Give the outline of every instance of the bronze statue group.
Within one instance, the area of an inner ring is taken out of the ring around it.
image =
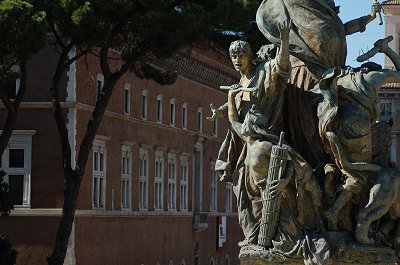
[[[233,182],[238,204],[239,222],[244,233],[244,240],[238,244],[241,248],[240,259],[259,257],[265,260],[284,260],[299,257],[306,264],[322,264],[327,260],[337,258],[337,249],[344,245],[358,244],[361,250],[363,245],[384,246],[398,251],[400,242],[400,205],[397,201],[397,191],[400,184],[400,172],[389,165],[386,154],[382,151],[378,159],[374,156],[373,143],[372,130],[378,114],[376,103],[379,89],[383,84],[400,80],[400,72],[382,69],[378,64],[368,63],[357,69],[344,66],[347,54],[346,35],[364,31],[367,24],[380,15],[380,3],[373,3],[371,14],[345,23],[338,16],[339,9],[332,0],[264,0],[259,7],[256,18],[258,26],[268,41],[279,49],[263,49],[266,53],[276,51],[254,61],[249,43],[237,40],[231,44],[229,51],[234,67],[242,75],[239,83],[229,87],[227,103],[217,108],[212,106],[212,119],[227,117],[231,126],[219,152],[216,167],[222,181]],[[374,51],[385,53],[400,70],[400,57],[390,49],[387,38],[376,42]],[[278,139],[281,132],[285,132],[285,139]]]

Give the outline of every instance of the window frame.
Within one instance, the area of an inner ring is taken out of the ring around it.
[[[197,131],[200,133],[204,132],[203,131],[203,108],[201,107],[200,106],[197,110]]]
[[[175,98],[171,98],[170,101],[170,125],[174,127],[176,123],[176,100]]]
[[[141,112],[142,120],[147,120],[148,118],[148,99],[147,97],[148,91],[147,89],[143,89],[141,95],[142,93],[141,102]]]
[[[155,211],[162,211],[164,208],[163,204],[164,202],[163,197],[164,193],[163,188],[164,190],[164,156],[163,151],[155,151],[155,164],[154,185],[154,207]],[[159,166],[160,172],[158,169]]]
[[[189,191],[188,186],[189,188],[188,181],[188,171],[189,169],[188,156],[180,156],[180,211],[188,211],[188,205]]]
[[[182,121],[182,129],[187,130],[188,127],[187,122],[187,116],[188,110],[187,112],[188,104],[189,103],[184,102],[182,105],[182,111],[181,115]]]
[[[140,147],[139,152],[139,191],[138,193],[139,199],[138,203],[139,211],[147,211],[148,209],[148,202],[149,180],[149,159],[148,150]],[[145,192],[143,195],[142,186],[145,191]]]
[[[161,94],[157,94],[156,109],[156,122],[158,123],[162,123],[163,119],[163,100],[162,102],[163,95]]]
[[[126,115],[130,115],[131,113],[131,98],[130,100],[131,94],[131,84],[127,83],[124,84],[123,98],[123,102],[124,114]]]
[[[394,99],[392,98],[379,98],[378,103],[378,108],[379,114],[378,119],[381,121],[388,121],[391,119],[395,120],[395,113],[394,104],[395,106]],[[388,110],[387,106],[390,106],[390,109]],[[384,112],[384,113],[382,116],[381,113]],[[390,112],[389,114],[388,116],[388,112]]]
[[[210,186],[210,212],[217,212],[218,208],[218,185],[217,176],[215,168],[215,161],[211,161],[210,165],[210,181],[211,179]]]
[[[214,137],[218,137],[218,119],[214,119],[213,122],[213,135]]]
[[[107,174],[107,150],[106,145],[104,140],[95,139],[93,142],[92,153],[93,157],[92,162],[92,209],[98,209],[105,210],[106,206],[106,190],[107,184],[106,186]],[[96,153],[99,154],[97,164],[96,161]]]
[[[131,146],[122,145],[121,150],[121,209],[126,210],[131,210],[132,206],[131,202],[132,200],[132,157]],[[124,163],[124,159],[125,157],[125,161]],[[124,182],[126,183],[124,186]]]
[[[96,100],[97,100],[99,96],[101,91],[103,90],[104,84],[104,78],[103,74],[99,73],[98,73],[96,77],[96,83],[95,87],[96,93]]]
[[[229,213],[232,212],[233,196],[233,188],[232,184],[228,183],[226,183],[226,193],[225,198],[226,196],[225,207],[225,212]]]
[[[5,171],[4,181],[9,185],[9,175],[23,175],[22,200],[22,205],[14,205],[14,208],[31,208],[31,174],[32,152],[32,137],[36,131],[30,130],[29,131],[21,132],[23,134],[18,134],[17,135],[18,131],[14,131],[4,152],[2,157],[0,157],[1,162],[0,169]],[[9,151],[15,149],[24,149],[24,167],[9,167]]]
[[[177,165],[176,154],[172,153],[169,153],[168,156],[168,210],[171,211],[176,211],[177,207],[176,208],[177,188]]]
[[[15,100],[17,95],[20,88],[20,78],[17,78],[11,81],[9,81],[10,83],[13,82],[15,90],[13,96],[14,97],[9,97],[10,100],[13,101]],[[3,91],[6,95],[7,97],[7,93],[5,89],[3,89]],[[4,83],[8,83],[7,80],[6,82],[2,82]],[[1,87],[1,82],[0,85]]]

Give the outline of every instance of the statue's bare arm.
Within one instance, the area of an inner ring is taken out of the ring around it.
[[[394,71],[386,69],[381,69],[383,70],[372,71],[366,74],[365,79],[369,80],[374,86],[374,87],[378,89],[383,85],[387,83],[395,83],[400,82],[400,71]]]
[[[289,53],[289,35],[292,23],[291,19],[288,21],[284,21],[280,26],[280,35],[281,43],[279,51],[276,58],[276,61],[279,67],[282,71],[289,71],[290,66]]]
[[[350,21],[344,24],[346,35],[350,35],[357,32],[361,32],[365,31],[365,29],[366,25],[375,19],[382,8],[381,7],[380,3],[373,3],[370,14]]]
[[[223,118],[227,117],[228,109],[228,102],[227,102],[219,107],[214,106],[211,102],[210,107],[212,114],[212,116],[210,117],[206,117],[206,119],[210,121],[214,121],[214,120]]]

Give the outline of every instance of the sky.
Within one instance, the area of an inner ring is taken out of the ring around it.
[[[378,20],[376,19],[367,25],[366,31],[359,33],[354,33],[353,35],[347,36],[347,40],[348,52],[346,64],[355,67],[361,65],[356,60],[357,57],[364,52],[372,48],[375,41],[379,39],[384,38],[385,34],[385,30],[384,25],[379,25]],[[339,15],[344,23],[350,20],[363,16],[370,14],[371,10],[372,0],[335,0],[336,5],[340,5],[340,11]],[[381,53],[373,57],[371,60],[382,65],[383,67],[384,61],[384,57]],[[382,17],[384,22],[384,15],[382,12]]]

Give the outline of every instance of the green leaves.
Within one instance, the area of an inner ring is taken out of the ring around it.
[[[6,61],[25,60],[43,46],[46,38],[46,30],[53,29],[61,47],[69,43],[82,48],[107,46],[123,52],[122,59],[133,58],[139,62],[147,53],[162,58],[170,57],[180,48],[196,43],[214,42],[221,45],[225,50],[233,39],[242,38],[252,31],[251,23],[259,4],[259,0],[85,0],[2,0],[0,4],[0,62]]]
[[[12,246],[9,240],[8,239],[1,236],[0,237],[0,265],[14,265],[16,262],[17,253],[18,253]]]
[[[15,61],[24,61],[39,50],[44,45],[46,36],[46,27],[45,14],[44,12],[35,10],[32,4],[27,1],[15,0],[4,0],[0,2],[0,60],[2,65]]]

